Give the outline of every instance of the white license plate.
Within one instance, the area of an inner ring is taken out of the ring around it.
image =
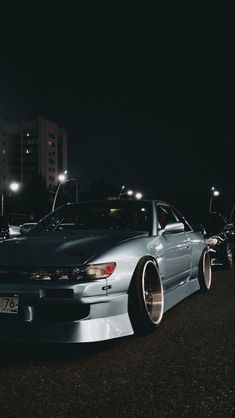
[[[12,296],[4,296],[0,297],[0,313],[15,314],[19,313],[18,312],[19,301],[19,297],[17,296],[12,297]]]

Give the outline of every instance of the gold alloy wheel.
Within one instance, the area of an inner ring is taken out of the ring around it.
[[[142,290],[145,307],[150,319],[155,325],[159,324],[162,318],[163,314],[164,301],[163,290],[161,280],[157,269],[155,264],[153,260],[148,260],[145,264],[143,269],[142,278]]]

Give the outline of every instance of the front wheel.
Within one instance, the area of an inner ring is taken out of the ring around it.
[[[211,268],[211,262],[209,254],[207,250],[204,250],[201,256],[199,264],[199,278],[198,276],[201,291],[203,292],[207,292],[210,289],[211,285],[211,279],[212,275]]]
[[[129,299],[128,308],[130,317],[134,331],[138,334],[146,334],[154,330],[160,323],[163,315],[164,301],[163,288],[159,272],[156,265],[156,262],[152,259],[145,257],[138,263],[129,289]]]

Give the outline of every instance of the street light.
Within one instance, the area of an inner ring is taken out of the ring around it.
[[[213,197],[217,197],[221,194],[220,193],[219,191],[214,188],[216,187],[211,187],[211,193],[209,203],[209,212],[211,212],[212,207]]]
[[[123,196],[133,197],[134,198],[138,200],[142,199],[143,195],[143,194],[139,192],[135,192],[134,194],[134,191],[129,189],[130,190],[126,190],[126,186],[124,185],[123,185],[120,190],[120,192],[118,196],[118,200],[119,199]]]
[[[12,182],[11,184],[10,182],[9,188],[11,191],[16,192],[19,190],[20,186],[20,184],[16,182]]]
[[[8,186],[8,187],[10,191],[15,192],[19,191],[20,187],[20,184],[17,182],[11,182]],[[5,215],[4,214],[4,205],[5,197],[4,192],[2,192],[1,199],[1,216]]]
[[[64,174],[60,174],[58,177],[59,182],[62,183],[66,180],[66,175]]]
[[[135,194],[135,198],[138,200],[142,199],[143,195],[142,193],[138,192]]]
[[[59,183],[57,187],[55,195],[53,200],[52,211],[56,210],[55,209],[57,197],[62,184],[64,184],[68,182],[75,181],[76,187],[76,194],[75,201],[77,204],[78,200],[78,182],[76,178],[72,178],[68,179],[67,176],[67,170],[65,170],[64,173],[59,174],[58,178],[59,182]]]
[[[133,191],[131,190],[126,190],[126,186],[124,185],[122,185],[122,186],[119,193],[118,197],[118,201],[121,197],[121,196],[126,195],[131,196],[133,195]]]
[[[125,186],[126,185],[122,185],[118,196],[118,201],[123,194],[124,194]]]

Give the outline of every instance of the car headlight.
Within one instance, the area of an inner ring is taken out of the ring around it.
[[[34,270],[30,273],[30,279],[35,280],[46,280],[50,281],[59,280],[71,280],[94,279],[100,279],[109,277],[115,269],[117,263],[111,262],[112,263],[92,264],[81,267],[69,267],[47,268],[49,269],[43,268],[38,268]]]
[[[116,267],[116,263],[112,262],[111,263],[95,264],[88,265],[83,271],[85,275],[91,278],[99,279],[102,278],[106,278],[110,276],[112,274]]]
[[[30,279],[35,280],[62,280],[77,279],[81,278],[81,270],[78,268],[66,268],[61,267],[57,268],[53,268],[47,269],[39,268],[32,271],[30,275]]]

